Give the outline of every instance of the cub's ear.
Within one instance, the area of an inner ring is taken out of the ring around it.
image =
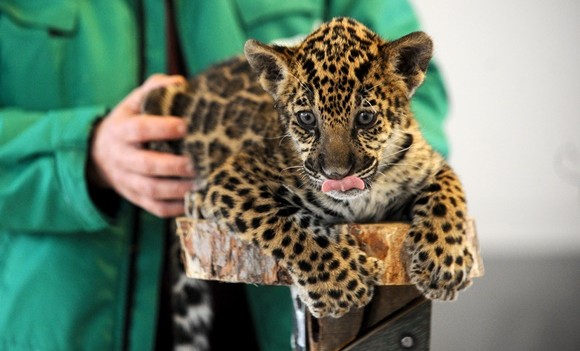
[[[258,75],[261,86],[275,98],[279,97],[279,92],[282,84],[288,77],[290,59],[291,55],[291,49],[286,47],[276,46],[269,46],[254,40],[247,40],[244,49],[246,58],[253,69]]]
[[[387,43],[384,52],[388,60],[395,68],[396,72],[403,76],[409,92],[409,96],[412,96],[416,88],[420,86],[424,80],[429,62],[432,56],[433,46],[432,41],[428,35],[423,32],[413,32],[397,40]]]

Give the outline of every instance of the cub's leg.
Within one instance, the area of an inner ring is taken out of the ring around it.
[[[408,266],[408,272],[411,280],[425,296],[431,299],[448,300],[455,299],[457,292],[469,286],[471,282],[468,277],[473,263],[473,257],[466,245],[465,228],[466,203],[462,187],[457,177],[450,167],[446,165],[436,175],[433,182],[424,189],[416,198],[412,211],[412,225],[406,240],[406,246],[410,259]]]
[[[383,269],[381,262],[367,255],[360,250],[353,236],[334,233],[329,226],[324,226],[319,219],[306,210],[304,200],[285,185],[278,183],[289,181],[281,179],[271,164],[267,165],[263,162],[266,157],[252,156],[240,153],[216,170],[210,178],[208,192],[202,207],[202,212],[206,218],[213,218],[222,226],[234,232],[244,240],[251,242],[258,246],[266,253],[273,256],[288,270],[298,290],[299,295],[314,316],[341,316],[353,307],[361,307],[367,304],[373,295],[373,289]]]

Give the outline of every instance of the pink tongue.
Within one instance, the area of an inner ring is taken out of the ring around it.
[[[348,176],[340,180],[336,180],[330,179],[324,181],[321,188],[321,192],[328,192],[334,190],[344,192],[353,189],[357,189],[364,190],[365,186],[363,180],[358,177],[352,176]]]

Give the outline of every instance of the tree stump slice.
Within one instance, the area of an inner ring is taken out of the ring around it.
[[[183,258],[187,276],[192,278],[267,285],[292,285],[292,280],[286,270],[276,262],[273,257],[263,254],[260,249],[250,243],[244,242],[234,235],[220,232],[216,224],[208,221],[196,220],[186,217],[176,218],[177,230],[184,253]],[[397,222],[372,224],[350,224],[340,225],[340,230],[351,233],[359,240],[359,244],[366,253],[383,261],[386,269],[379,285],[407,285],[411,284],[405,268],[406,256],[404,248],[404,240],[409,228],[409,224]],[[474,221],[469,218],[466,228],[466,241],[474,257],[474,265],[470,274],[470,278],[481,277],[484,273],[484,268],[479,249]]]
[[[364,309],[353,309],[340,318],[313,318],[297,296],[293,296],[295,313],[295,325],[293,339],[294,351],[339,351],[396,350],[404,348],[400,343],[400,336],[413,336],[414,349],[428,351],[431,305],[410,282],[406,271],[404,243],[409,227],[408,223],[393,223],[339,225],[339,230],[349,233],[356,237],[362,250],[369,255],[382,260],[386,269],[372,300]],[[177,230],[184,253],[183,259],[187,275],[192,278],[230,282],[269,285],[292,285],[292,281],[286,270],[271,257],[263,254],[256,246],[240,240],[233,234],[221,232],[215,223],[182,217],[177,219]],[[467,223],[465,240],[474,257],[474,265],[470,273],[471,278],[480,277],[485,273],[478,245],[474,221],[470,218]]]

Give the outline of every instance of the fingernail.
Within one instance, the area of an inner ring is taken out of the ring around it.
[[[187,173],[191,175],[195,175],[193,164],[191,162],[187,164],[186,169]]]
[[[177,127],[178,133],[182,134],[186,134],[187,130],[187,124],[185,122],[181,122]]]

